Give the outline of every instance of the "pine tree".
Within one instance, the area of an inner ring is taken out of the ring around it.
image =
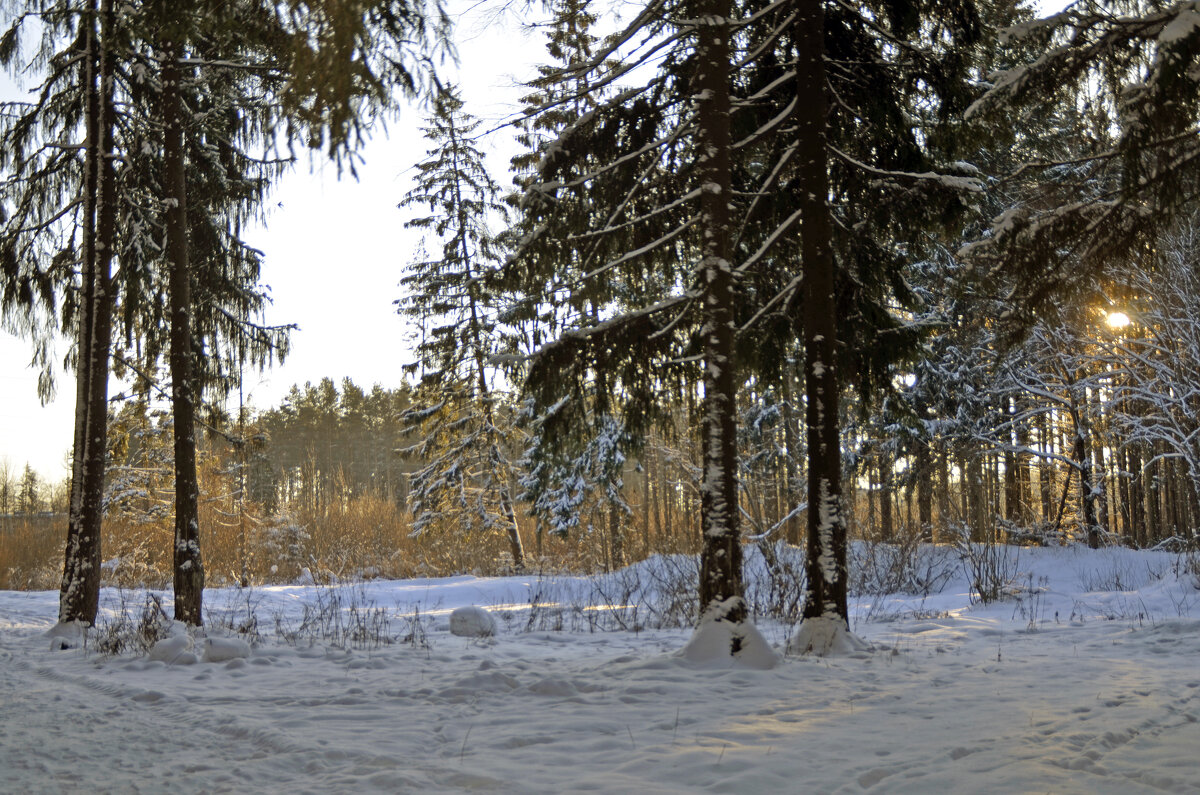
[[[508,536],[514,567],[521,570],[526,562],[511,492],[514,475],[508,456],[512,418],[495,387],[495,370],[491,363],[498,327],[496,307],[489,288],[502,253],[488,223],[504,218],[505,208],[499,199],[499,187],[489,175],[482,154],[471,138],[480,123],[468,114],[452,85],[440,91],[424,132],[430,146],[427,159],[417,166],[416,184],[399,205],[429,213],[406,222],[407,227],[421,230],[440,243],[441,257],[412,263],[400,283],[409,293],[397,302],[402,315],[422,325],[422,338],[416,347],[418,361],[407,368],[412,373],[421,373],[406,420],[421,439],[405,451],[425,464],[413,478],[414,533],[456,526],[468,534],[501,531]]]
[[[27,462],[17,486],[16,501],[17,513],[29,516],[35,514],[39,509],[40,503],[39,490],[40,482],[37,474]]]

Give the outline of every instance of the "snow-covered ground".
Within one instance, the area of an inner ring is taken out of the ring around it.
[[[501,792],[1080,792],[1200,792],[1200,594],[1183,558],[1164,553],[1066,548],[1008,552],[994,565],[1011,578],[1013,595],[988,605],[972,604],[965,567],[944,557],[940,593],[853,599],[854,631],[874,647],[870,652],[830,658],[784,658],[771,670],[693,664],[677,655],[691,632],[635,626],[671,614],[662,604],[633,611],[630,578],[650,578],[659,563],[644,564],[621,580],[462,577],[333,587],[274,587],[206,592],[211,635],[257,617],[255,648],[249,659],[170,664],[129,653],[106,657],[94,648],[53,651],[45,634],[55,621],[56,593],[0,592],[0,792],[410,792],[479,790]],[[449,632],[452,607],[486,606],[498,620],[495,638],[463,638]],[[614,621],[598,605],[616,591],[624,597],[626,631],[599,631]],[[105,591],[107,622],[123,601],[137,621],[145,595]],[[781,649],[791,628],[762,620],[763,634]],[[553,607],[570,593],[577,607]]]

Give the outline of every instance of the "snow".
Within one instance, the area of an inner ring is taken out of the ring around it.
[[[1159,43],[1173,43],[1190,37],[1196,29],[1200,27],[1200,13],[1193,9],[1183,8],[1173,20],[1163,28],[1158,37]]]
[[[604,577],[461,577],[331,586],[286,586],[206,591],[206,628],[168,637],[184,656],[250,629],[250,657],[180,665],[128,652],[106,657],[93,647],[51,651],[46,632],[55,628],[57,592],[0,592],[0,763],[6,792],[70,791],[457,792],[477,789],[512,792],[1002,792],[1113,793],[1200,791],[1200,601],[1194,557],[1120,549],[1040,548],[993,550],[994,568],[1005,575],[1004,599],[984,605],[969,584],[967,554],[941,547],[924,551],[923,563],[947,567],[930,594],[876,593],[851,597],[851,630],[866,645],[841,656],[783,655],[773,667],[697,661],[681,653],[696,633],[686,626],[656,627],[675,594],[665,581],[669,566],[691,558],[663,558]],[[453,608],[485,605],[499,625],[493,638],[459,638],[448,631]],[[102,627],[124,611],[136,624],[144,594],[104,590]],[[759,619],[757,629],[773,658],[797,632],[795,626]],[[747,577],[762,568],[755,546],[747,546]]]
[[[787,648],[788,654],[811,654],[824,657],[865,653],[870,650],[870,646],[850,632],[844,621],[838,615],[828,616],[825,615],[803,621],[795,634],[789,641]]]
[[[490,612],[478,606],[469,605],[459,607],[453,610],[450,615],[449,624],[450,632],[454,635],[462,637],[490,637],[496,634],[497,628],[496,622]]]
[[[714,605],[699,623],[694,633],[678,655],[684,659],[704,666],[729,667],[739,666],[751,669],[766,670],[776,667],[779,662],[779,656],[772,648],[770,644],[752,623],[743,621],[735,623],[717,616],[727,615],[736,606],[740,608],[740,599],[734,597]]]
[[[147,658],[151,661],[162,662],[168,664],[196,663],[197,659],[191,652],[194,640],[186,634],[168,637],[159,641],[148,651]]]
[[[249,644],[245,640],[235,637],[226,638],[220,637],[210,637],[203,640],[202,647],[203,651],[201,659],[206,663],[225,662],[237,659],[242,659],[250,657],[252,650]]]

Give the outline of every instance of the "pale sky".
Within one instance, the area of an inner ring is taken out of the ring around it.
[[[265,252],[264,282],[270,286],[274,302],[266,321],[299,324],[287,362],[259,377],[247,374],[246,401],[261,409],[276,405],[292,384],[348,376],[365,389],[376,383],[395,388],[401,381],[400,364],[408,360],[405,325],[393,310],[403,265],[411,258],[419,238],[402,226],[409,216],[395,206],[411,186],[412,165],[424,158],[427,146],[418,129],[427,113],[423,108],[409,107],[364,149],[357,182],[348,176],[338,179],[334,165],[317,163],[313,174],[305,164],[279,182],[266,228],[247,234],[247,240]],[[58,398],[41,407],[36,396],[36,372],[28,368],[30,344],[0,329],[0,455],[18,475],[27,460],[45,479],[58,480],[68,476],[74,407],[73,375],[58,370]],[[460,67],[447,66],[443,75],[461,84],[467,110],[484,120],[483,130],[512,114],[523,91],[514,82],[531,77],[534,65],[547,60],[541,32],[523,33],[514,12],[497,21],[465,2],[451,2],[449,7],[471,8],[456,17]],[[507,160],[516,150],[511,130],[501,130],[484,142],[494,179],[508,187]],[[60,363],[68,345],[60,341],[56,357]],[[0,90],[12,97],[12,85],[5,78]]]

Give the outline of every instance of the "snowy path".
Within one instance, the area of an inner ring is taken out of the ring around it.
[[[129,657],[106,660],[76,651],[50,652],[42,633],[49,626],[53,595],[0,595],[0,791],[9,792],[524,792],[1032,792],[1085,793],[1200,792],[1200,620],[1163,616],[1043,622],[1031,633],[1010,604],[859,624],[858,632],[877,646],[872,654],[830,659],[787,659],[775,670],[705,669],[672,656],[688,635],[675,629],[633,633],[505,632],[491,642],[457,638],[432,621],[428,649],[406,644],[350,652],[318,644],[294,648],[270,637],[249,660],[175,667]],[[768,637],[780,642],[782,628],[767,626]]]

